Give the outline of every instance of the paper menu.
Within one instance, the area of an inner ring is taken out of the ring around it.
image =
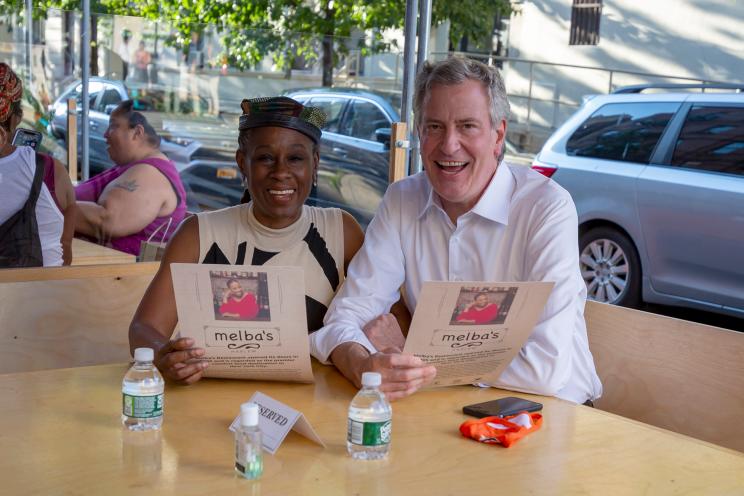
[[[432,386],[444,386],[494,381],[509,364],[527,340],[543,310],[554,284],[549,282],[424,282],[403,351],[417,356],[426,362],[436,366],[437,374]]]
[[[204,372],[205,377],[211,377],[302,382],[313,382],[306,320],[303,270],[297,267],[243,266],[173,263],[171,268],[181,336],[194,339],[196,347],[204,348],[209,367]]]

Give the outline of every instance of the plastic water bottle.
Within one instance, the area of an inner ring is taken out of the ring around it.
[[[240,422],[238,427],[235,432],[235,469],[238,474],[247,479],[257,479],[261,476],[263,469],[262,436],[258,426],[259,422],[259,408],[256,403],[248,402],[241,405]]]
[[[389,450],[391,438],[391,428],[392,408],[385,398],[384,394],[378,390],[381,383],[381,374],[374,372],[365,372],[362,376],[362,388],[352,400],[348,414],[347,439],[347,450],[354,459],[372,460],[385,458]]]
[[[124,377],[122,387],[123,406],[122,415],[122,423],[127,429],[138,431],[160,429],[162,424],[164,400],[164,381],[160,373],[153,364],[154,353],[151,348],[136,348],[134,355],[135,363],[128,371]]]

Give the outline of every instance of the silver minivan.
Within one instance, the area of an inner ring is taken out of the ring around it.
[[[683,92],[681,85],[648,85],[621,89],[614,93],[591,98],[548,140],[536,158],[533,168],[552,178],[571,193],[578,211],[580,264],[590,299],[629,306],[637,305],[640,301],[689,307],[742,317],[744,313],[744,95],[740,92],[744,86],[718,85],[716,91],[697,93]],[[650,88],[664,88],[666,92],[643,93]]]

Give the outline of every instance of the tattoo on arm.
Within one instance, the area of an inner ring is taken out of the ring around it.
[[[114,187],[123,189],[129,192],[133,192],[137,189],[138,185],[136,181],[137,180],[132,180],[128,181],[120,182],[114,185]]]

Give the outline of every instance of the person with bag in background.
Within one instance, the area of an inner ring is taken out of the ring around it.
[[[161,224],[150,236],[146,241],[141,241],[140,246],[140,252],[137,261],[141,262],[160,261],[164,254],[167,243],[165,242],[171,229],[172,223],[170,218],[168,224]],[[173,226],[174,230],[177,226]]]
[[[70,265],[72,258],[71,242],[74,230],[75,203],[72,185],[66,170],[60,163],[48,156],[34,151],[33,147],[23,146],[16,147],[12,143],[14,133],[22,118],[21,100],[23,91],[22,82],[7,64],[0,62],[0,199],[0,267],[22,267]]]
[[[150,240],[156,232],[162,232],[162,225],[170,223],[177,227],[186,216],[186,193],[176,167],[160,150],[160,137],[142,114],[134,110],[134,101],[128,100],[121,103],[111,114],[108,128],[104,135],[114,167],[76,186],[75,193],[80,214],[77,219],[75,230],[78,235],[121,251],[138,256],[143,242]],[[161,241],[166,243],[173,232],[166,229]]]

